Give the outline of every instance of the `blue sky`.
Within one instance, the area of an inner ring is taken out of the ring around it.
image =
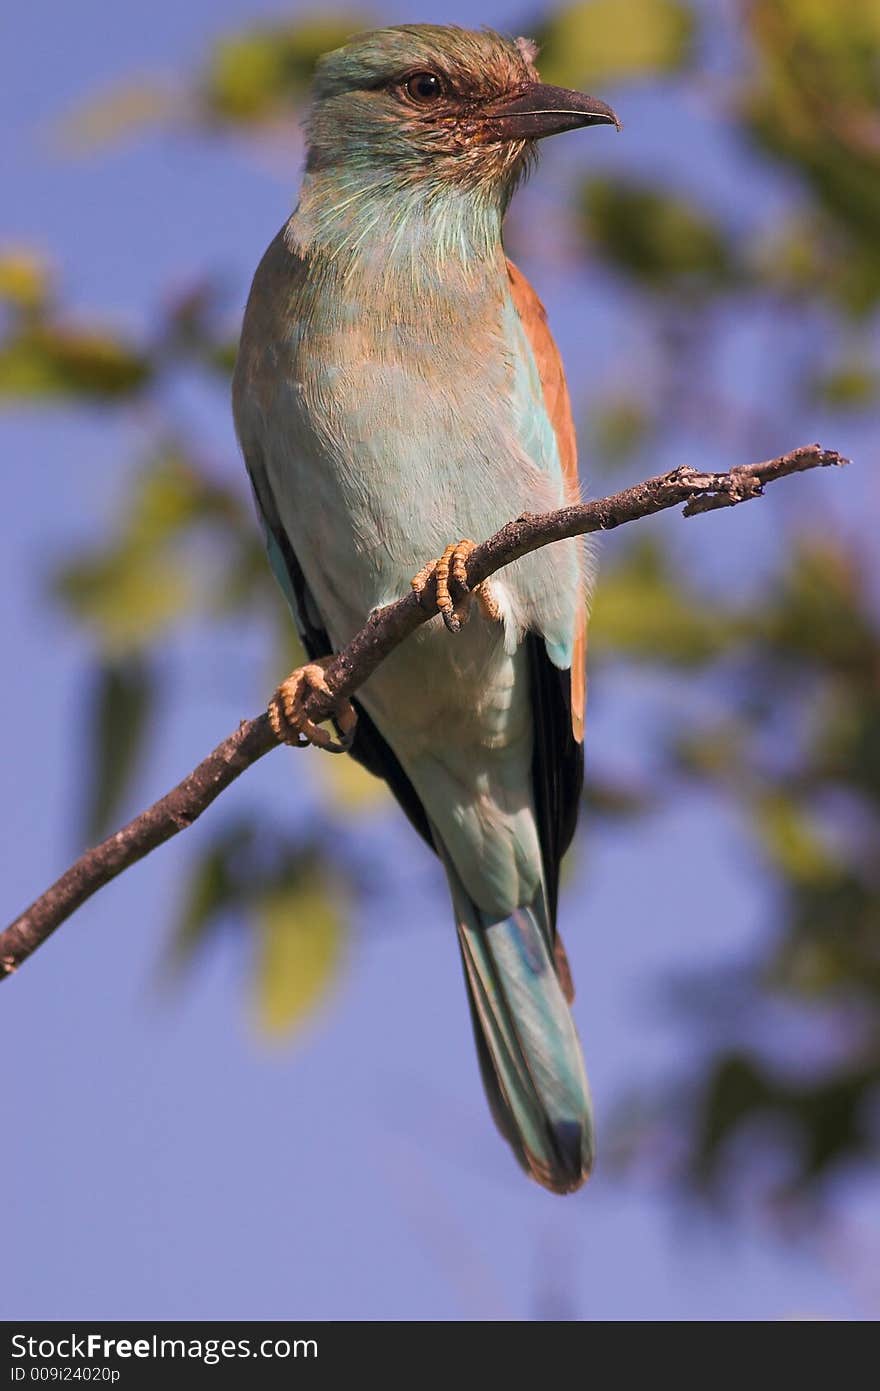
[[[247,951],[231,934],[176,993],[158,985],[162,942],[187,856],[207,831],[201,824],[103,891],[2,991],[4,1240],[0,1268],[0,1318],[538,1318],[548,1313],[586,1319],[865,1317],[859,1281],[818,1241],[784,1245],[752,1214],[719,1221],[695,1214],[648,1173],[625,1185],[603,1165],[579,1196],[559,1201],[524,1180],[492,1128],[480,1089],[449,910],[437,867],[400,818],[390,814],[352,833],[382,867],[383,891],[360,906],[344,972],[328,1003],[290,1044],[269,1048],[253,1028],[246,1000]],[[66,302],[134,330],[148,326],[151,305],[207,266],[221,269],[242,304],[253,267],[296,197],[296,144],[258,156],[243,140],[145,137],[77,160],[59,154],[55,132],[65,113],[120,76],[192,71],[211,35],[298,7],[236,0],[35,2],[6,11],[0,27],[1,242],[36,245],[56,261]],[[71,811],[81,770],[77,717],[89,662],[84,640],[45,599],[45,571],[72,547],[103,534],[123,493],[146,423],[122,415],[40,408],[0,414],[5,506],[0,514],[5,654],[0,700],[7,830],[2,847],[2,896],[11,915],[62,869],[78,844]],[[576,1009],[601,1123],[623,1090],[687,1061],[691,1035],[661,1004],[663,975],[734,961],[767,928],[767,893],[727,812],[691,793],[639,829],[596,833],[568,883],[561,915],[579,989]],[[262,700],[267,684],[260,633],[181,633],[166,654],[176,696],[138,795],[155,797]],[[625,137],[631,166],[666,168],[726,208],[741,157],[709,119],[696,119],[686,162],[673,148],[677,116],[644,93],[619,96],[627,132],[594,158],[607,161]],[[686,525],[668,518],[686,563],[708,584],[743,585],[772,560],[774,528],[787,525],[784,501]],[[575,300],[549,256],[534,263],[566,356],[613,383],[638,363],[638,341],[584,281]],[[636,772],[651,762],[651,736],[677,692],[607,671],[592,689],[591,733],[602,758]],[[307,755],[268,757],[226,796],[296,824],[321,805]],[[223,401],[184,392],[173,403],[238,477],[230,414]],[[380,18],[478,20],[518,31],[518,12],[505,5],[384,6]],[[800,495],[853,520],[876,486],[862,481],[845,501],[835,480],[815,480]],[[557,147],[528,197],[527,210],[556,195],[567,155]],[[740,392],[754,392],[747,324],[730,368]],[[813,438],[822,421],[804,420],[803,440]]]

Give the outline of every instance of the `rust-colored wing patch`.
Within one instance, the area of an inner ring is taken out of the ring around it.
[[[563,471],[566,501],[571,505],[581,501],[577,464],[576,440],[570,400],[562,360],[549,328],[544,307],[529,283],[516,266],[508,259],[507,264],[512,298],[532,347],[543,391],[546,408],[555,433]],[[586,616],[585,587],[582,576],[575,631],[571,675],[571,713],[573,733],[579,742],[583,740],[586,686]]]

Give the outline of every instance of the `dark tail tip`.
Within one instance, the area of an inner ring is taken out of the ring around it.
[[[522,1153],[522,1161],[530,1174],[544,1187],[557,1194],[563,1195],[575,1192],[583,1186],[592,1171],[593,1157],[592,1137],[584,1132],[582,1124],[576,1121],[560,1121],[555,1124],[550,1132],[548,1149],[553,1155],[552,1167],[526,1152]]]

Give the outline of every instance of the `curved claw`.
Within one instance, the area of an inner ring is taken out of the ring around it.
[[[279,686],[268,707],[270,722],[278,740],[294,747],[313,745],[333,753],[347,753],[353,744],[357,721],[357,712],[347,698],[334,696],[327,685],[323,672],[333,659],[328,657],[307,664],[297,669]],[[338,727],[341,736],[338,740],[309,717],[304,708],[305,699],[312,690],[332,701],[332,716]]]
[[[467,559],[477,546],[471,539],[464,539],[446,547],[441,557],[425,566],[411,581],[412,589],[421,597],[431,577],[436,577],[436,605],[448,630],[457,634],[468,617],[472,597],[476,594],[482,613],[492,621],[499,621],[502,615],[497,601],[492,592],[489,581],[482,582],[471,592],[467,577]]]
[[[474,547],[474,542],[467,540],[448,545],[435,565],[437,606],[449,631],[453,633],[459,632],[469,604],[467,588],[465,562],[466,556]],[[450,591],[450,580],[457,591],[457,602],[454,602]],[[466,547],[464,558],[460,553]]]

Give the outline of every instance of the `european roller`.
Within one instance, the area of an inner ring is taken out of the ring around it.
[[[319,60],[307,126],[307,160],[299,204],[260,262],[248,301],[233,385],[234,416],[273,566],[311,661],[281,687],[272,708],[278,733],[291,741],[330,742],[300,709],[304,685],[322,684],[322,660],[346,643],[374,611],[436,574],[439,613],[381,664],[353,701],[337,707],[337,732],[351,756],[387,783],[412,823],[441,861],[450,891],[482,1078],[494,1120],[525,1171],[555,1193],[575,1191],[589,1174],[593,1156],[592,1104],[571,1008],[571,979],[556,923],[560,862],[574,831],[582,784],[586,583],[582,547],[575,541],[557,543],[516,561],[470,595],[464,563],[471,547],[522,512],[551,510],[579,499],[574,429],[563,369],[539,299],[502,248],[504,213],[543,136],[618,119],[599,99],[540,83],[531,42],[451,27],[405,25],[365,34]]]

